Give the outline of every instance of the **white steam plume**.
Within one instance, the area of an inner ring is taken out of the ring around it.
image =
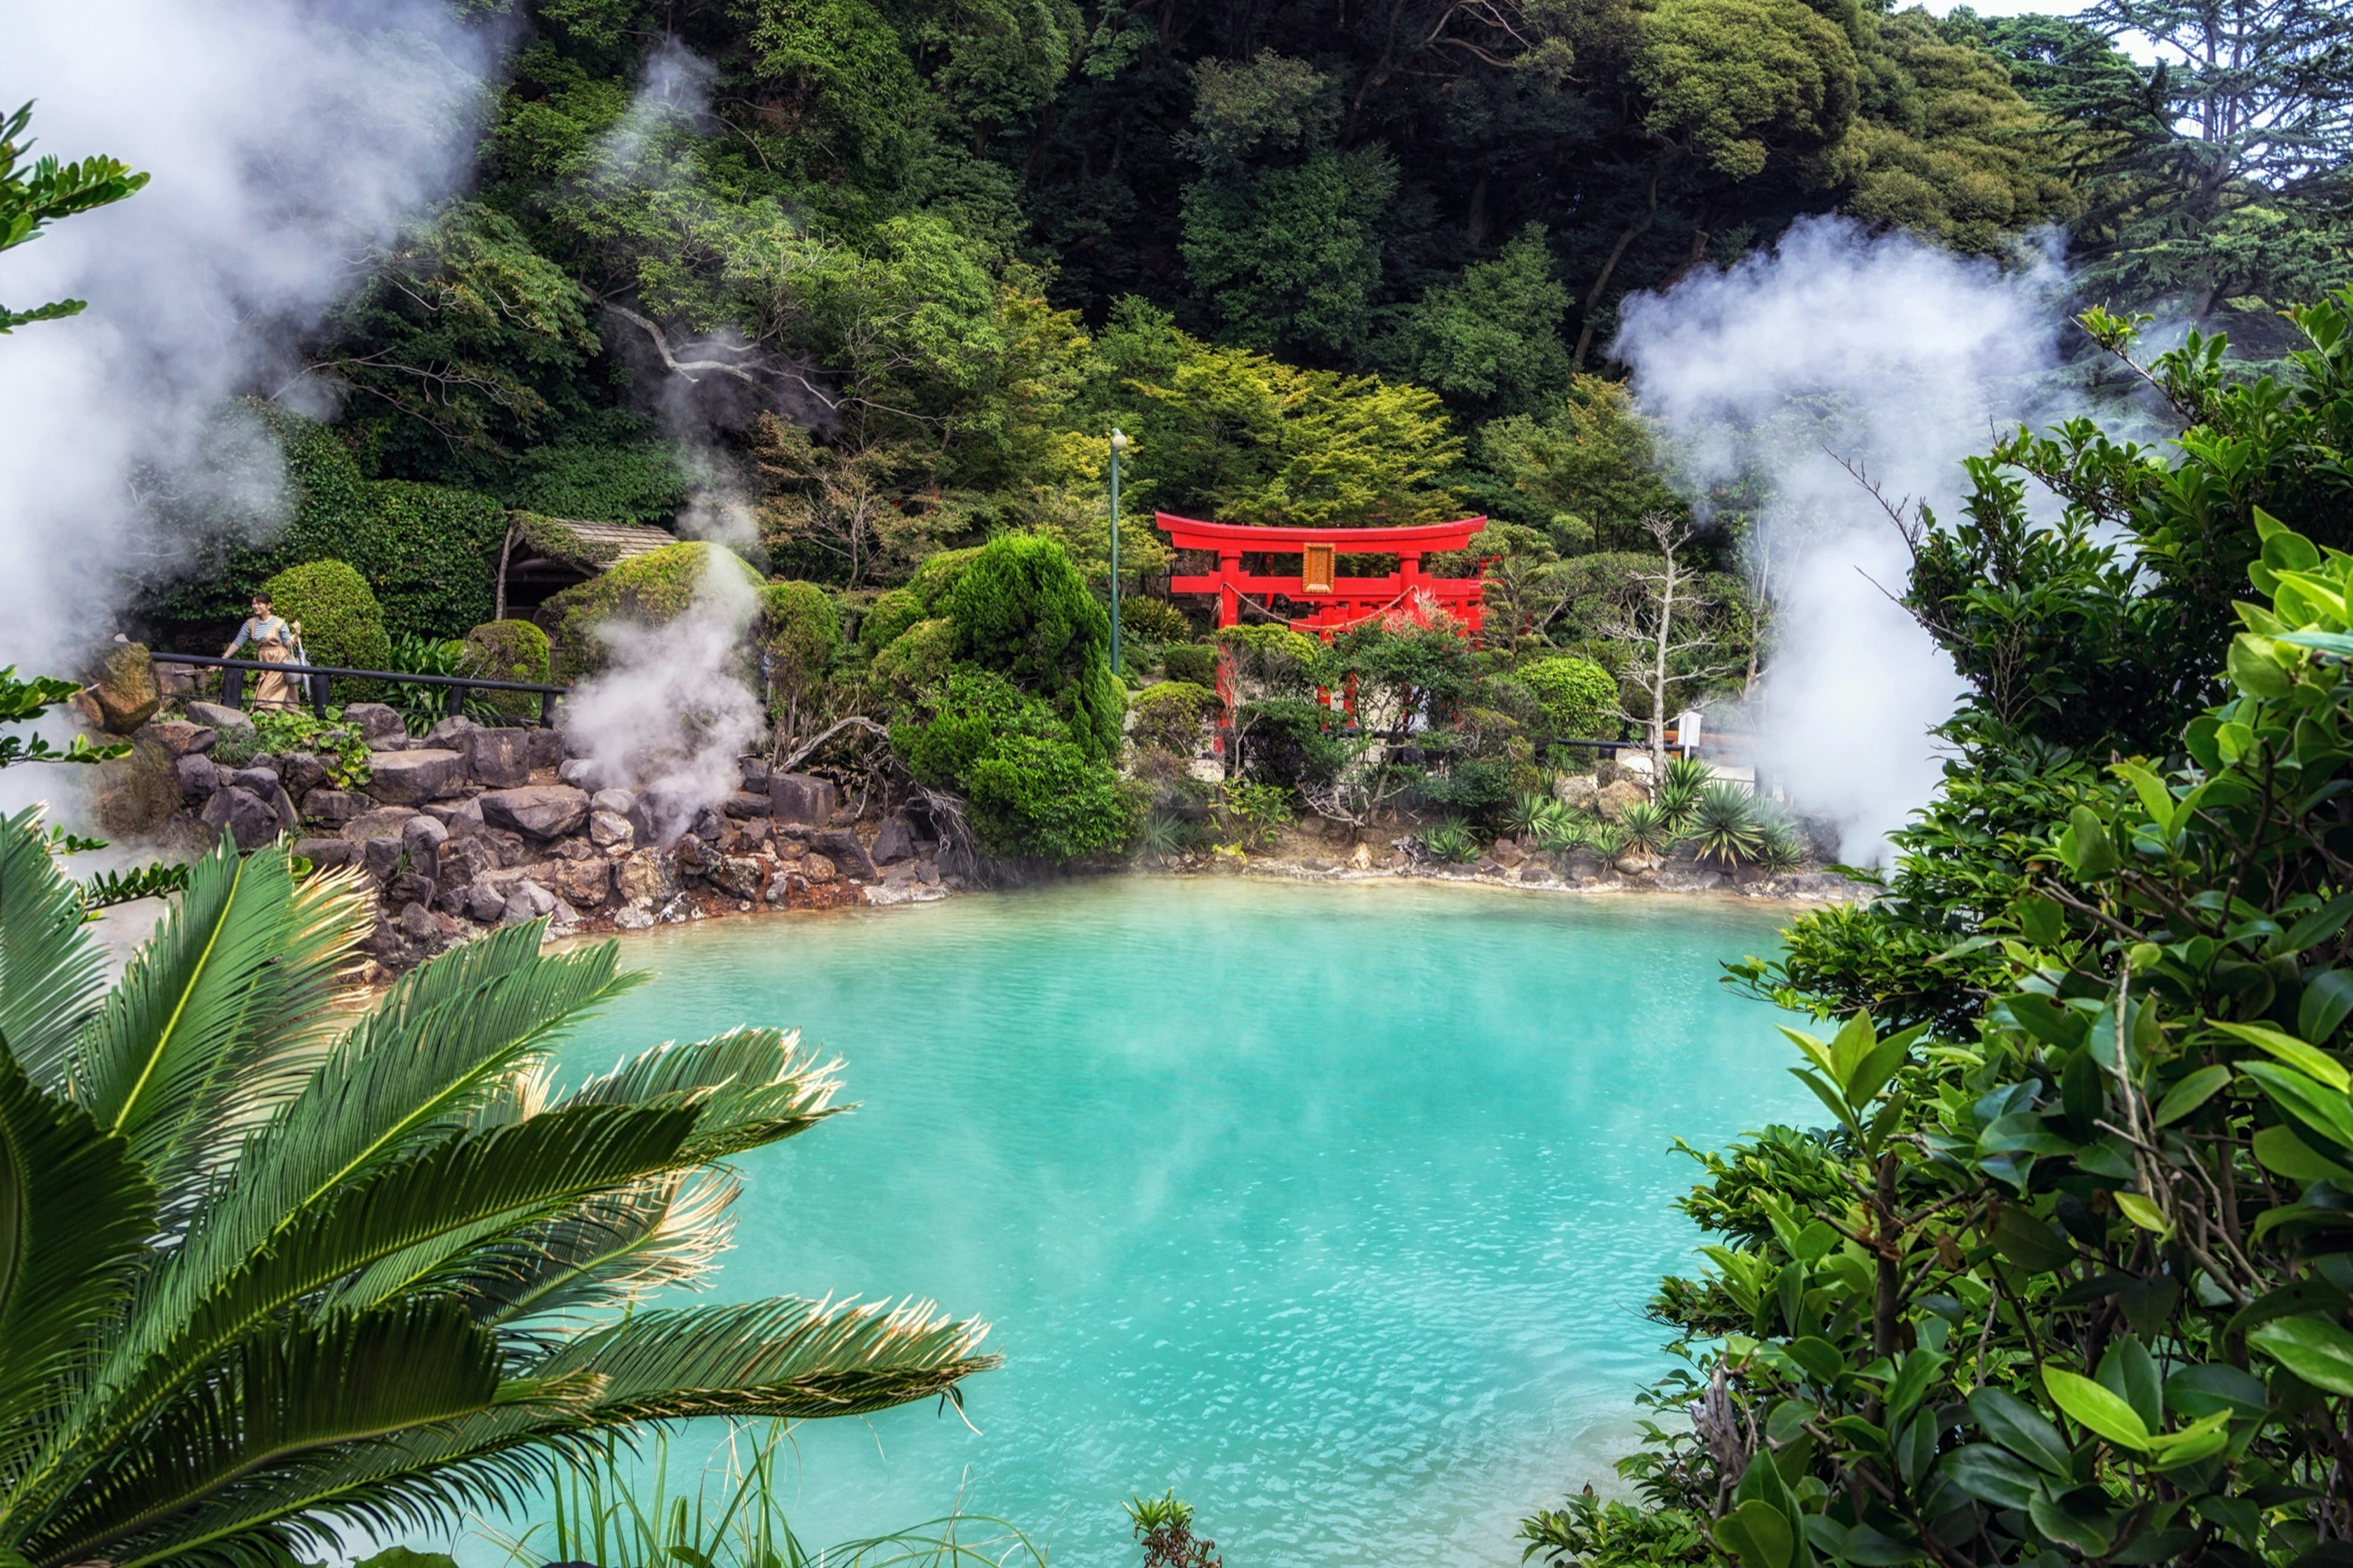
[[[758,607],[757,593],[737,562],[715,545],[689,606],[666,625],[652,628],[620,620],[596,628],[611,653],[607,670],[575,687],[564,704],[568,747],[591,763],[597,784],[638,791],[660,842],[668,843],[688,830],[701,809],[720,806],[739,785],[739,760],[760,738],[762,702],[744,681],[742,661],[744,639]]]
[[[1931,728],[1949,717],[1963,687],[1948,658],[1887,595],[1904,590],[1909,554],[1889,515],[1844,465],[1864,469],[1890,502],[1920,501],[1948,513],[1965,489],[1960,460],[2019,421],[2040,425],[2064,411],[2053,377],[2062,270],[2051,260],[2005,270],[1895,236],[1873,237],[1841,218],[1799,224],[1771,251],[1627,302],[1613,353],[1630,366],[1637,399],[1667,436],[1681,487],[1704,516],[1735,486],[1759,496],[1751,565],[1778,604],[1775,647],[1749,721],[1763,736],[1759,766],[1808,813],[1837,823],[1849,860],[1877,859],[1883,836],[1930,796],[1940,773]]]
[[[471,153],[490,46],[431,0],[380,0],[364,7],[298,0],[82,0],[77,5],[16,6],[8,22],[8,91],[37,100],[33,124],[40,152],[69,159],[102,151],[153,175],[146,188],[119,205],[61,221],[37,242],[0,255],[0,300],[18,308],[67,296],[90,301],[80,317],[18,330],[0,349],[0,579],[8,584],[9,615],[0,617],[0,662],[71,670],[82,651],[109,634],[128,578],[165,574],[191,542],[166,536],[145,505],[153,495],[203,487],[258,532],[283,521],[283,479],[275,446],[249,421],[225,433],[218,422],[228,399],[287,383],[293,341],[360,279],[367,251],[457,186]]]

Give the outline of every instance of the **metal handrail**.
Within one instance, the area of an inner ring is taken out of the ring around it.
[[[566,686],[400,672],[153,651],[150,656],[153,662],[222,668],[225,672],[223,696],[227,706],[241,706],[243,671],[249,669],[314,678],[308,681],[313,711],[322,718],[328,705],[330,678],[359,679],[452,689],[457,697],[453,706],[462,710],[464,692],[475,689],[532,692],[541,695],[539,724],[552,727],[554,700],[570,690]]]

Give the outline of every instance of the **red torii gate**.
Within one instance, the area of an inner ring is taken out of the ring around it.
[[[1314,614],[1289,622],[1294,630],[1325,637],[1427,595],[1472,634],[1482,626],[1484,580],[1426,576],[1421,563],[1427,553],[1467,548],[1471,539],[1487,525],[1483,515],[1440,524],[1324,529],[1225,524],[1156,513],[1155,521],[1176,548],[1213,552],[1219,563],[1214,574],[1176,574],[1170,579],[1171,592],[1217,595],[1219,627],[1237,624],[1242,595],[1314,602]],[[1397,552],[1399,570],[1384,577],[1338,577],[1335,572],[1336,555],[1342,553]],[[1242,557],[1250,554],[1296,555],[1300,574],[1288,576],[1246,573]]]

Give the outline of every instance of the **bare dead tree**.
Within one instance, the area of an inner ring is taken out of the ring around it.
[[[1639,520],[1660,552],[1658,569],[1630,572],[1618,614],[1602,628],[1604,636],[1641,648],[1641,662],[1620,677],[1647,698],[1648,713],[1637,713],[1621,702],[1619,712],[1629,722],[1646,724],[1654,779],[1663,776],[1666,755],[1665,731],[1670,710],[1678,696],[1741,669],[1740,661],[1720,658],[1725,647],[1707,616],[1715,602],[1699,590],[1699,574],[1688,560],[1694,531],[1687,519],[1668,512],[1652,510]]]

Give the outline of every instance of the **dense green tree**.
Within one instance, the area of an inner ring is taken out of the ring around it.
[[[2197,318],[2234,313],[2259,335],[2271,310],[2316,299],[2338,278],[2353,234],[2345,218],[2348,154],[2353,154],[2353,58],[2345,47],[2346,12],[2331,0],[2238,0],[2214,6],[2169,0],[2111,0],[2074,18],[1957,19],[1959,29],[2012,60],[2013,76],[2067,131],[2067,160],[2087,197],[2074,229],[2086,293],[2118,310],[2166,302]],[[2155,44],[2160,63],[2137,66],[2116,45],[2129,37]]]
[[[1401,323],[1385,355],[1402,378],[1430,387],[1461,407],[1482,414],[1542,414],[1568,388],[1572,372],[1562,327],[1572,300],[1554,274],[1554,260],[1541,228],[1532,225],[1506,245],[1493,260],[1472,264],[1456,281],[1430,288]]]

